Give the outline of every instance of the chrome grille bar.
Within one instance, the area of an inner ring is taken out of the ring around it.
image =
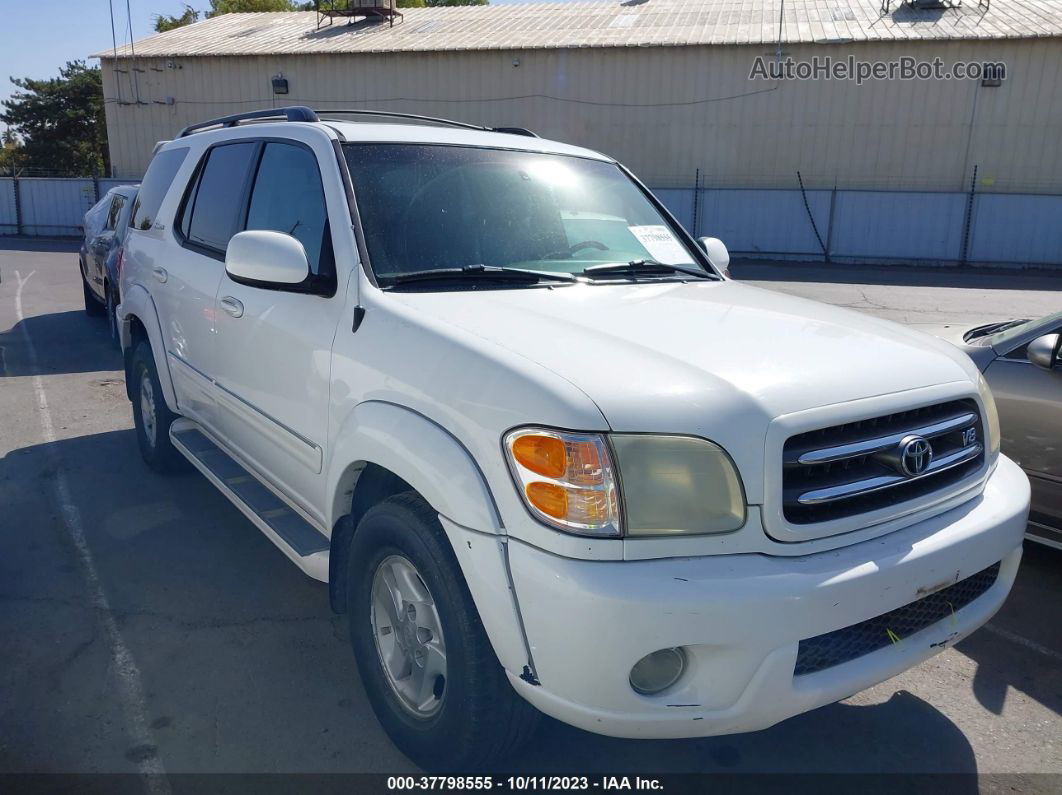
[[[809,430],[790,437],[782,447],[782,509],[787,522],[806,525],[874,512],[880,519],[882,510],[955,487],[980,468],[985,459],[985,443],[979,407],[972,397],[858,419],[828,427]],[[918,443],[929,460],[912,468],[906,460],[908,445]]]
[[[979,419],[975,413],[967,412],[931,424],[878,437],[835,446],[790,454],[785,461],[786,464],[797,463],[803,465],[824,464],[858,456],[869,455],[896,446],[905,436],[914,435],[931,438],[973,425]]]
[[[799,495],[797,502],[802,505],[814,505],[828,503],[877,491],[928,477],[960,465],[976,458],[983,452],[981,444],[974,444],[950,454],[933,460],[922,475],[911,477],[897,474],[880,476],[858,481],[842,483],[832,486],[806,492]]]

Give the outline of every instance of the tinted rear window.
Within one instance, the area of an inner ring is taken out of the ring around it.
[[[257,142],[218,145],[210,150],[191,201],[187,204],[180,228],[190,242],[224,252],[229,240],[238,230],[243,199],[253,159],[257,152]]]
[[[131,225],[140,230],[148,230],[154,225],[156,216],[177,172],[189,151],[187,147],[163,150],[154,156],[143,179],[141,187],[137,195],[133,210]]]

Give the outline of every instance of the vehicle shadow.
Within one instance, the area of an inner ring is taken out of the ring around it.
[[[57,238],[18,236],[0,236],[0,251],[24,252],[65,252],[70,253],[79,251],[80,238]]]
[[[913,266],[893,263],[889,266],[826,264],[795,261],[744,261],[733,261],[728,268],[736,280],[857,284],[896,286],[954,287],[987,289],[1059,291],[1060,287],[1058,273],[1049,271]]]
[[[105,319],[87,316],[82,309],[27,317],[0,334],[0,378],[37,375],[50,375],[120,370],[124,368],[121,353],[109,345],[108,328]],[[32,339],[37,358],[35,367],[26,345],[26,334]]]
[[[1057,596],[1062,575],[1062,551],[1026,540],[1019,576],[1021,587],[1015,587],[1007,601],[986,628],[957,644],[956,649],[977,663],[973,686],[974,695],[982,706],[997,715],[1002,714],[1011,688],[1057,712],[1062,714],[1062,640],[1055,625],[1043,620],[1044,611],[1057,609]]]

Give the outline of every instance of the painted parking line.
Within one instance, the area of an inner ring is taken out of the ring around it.
[[[1062,661],[1062,654],[1022,636],[990,623],[984,625],[985,630],[998,636],[1029,649],[1041,655],[1058,661]]]
[[[77,552],[80,571],[108,643],[112,664],[118,680],[121,704],[130,738],[140,752],[137,767],[143,780],[145,791],[154,795],[168,795],[170,790],[162,760],[153,742],[146,719],[144,694],[138,667],[120,632],[112,610],[101,583],[85,534],[80,512],[72,498],[68,479],[60,459],[53,450],[56,438],[42,378],[39,373],[37,352],[24,320],[22,301],[23,288],[36,271],[32,271],[24,278],[16,269],[17,288],[15,298],[16,318],[22,330],[30,363],[34,372],[32,379],[44,440],[55,463],[55,491],[65,529]]]

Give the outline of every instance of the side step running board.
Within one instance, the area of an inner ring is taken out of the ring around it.
[[[170,427],[170,438],[179,451],[203,474],[254,524],[309,576],[324,582],[328,582],[329,539],[257,477],[211,439],[196,423],[180,417]]]

